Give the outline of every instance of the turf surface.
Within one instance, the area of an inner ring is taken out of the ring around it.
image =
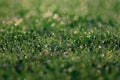
[[[120,21],[120,0],[73,0],[75,1],[69,0],[20,0],[22,1],[14,0],[0,0],[0,80],[15,80],[13,79],[20,80],[119,80],[120,78]]]

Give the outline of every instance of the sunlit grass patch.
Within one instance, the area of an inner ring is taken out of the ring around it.
[[[77,80],[81,79],[86,80],[86,79],[97,80],[119,80],[120,78],[120,49],[120,27],[119,29],[120,24],[119,20],[120,20],[119,0],[106,0],[108,1],[102,0],[73,0],[75,1],[69,0],[23,0],[19,1],[11,0],[3,0],[5,1],[0,0],[0,79],[3,80],[5,79],[10,80],[16,79],[17,80],[21,79],[24,80],[40,80],[38,79],[45,80]]]

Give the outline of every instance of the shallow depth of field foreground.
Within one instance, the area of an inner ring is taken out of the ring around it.
[[[120,0],[0,0],[0,80],[119,80],[120,78]]]

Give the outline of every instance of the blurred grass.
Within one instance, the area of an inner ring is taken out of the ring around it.
[[[120,67],[120,29],[120,0],[73,0],[75,1],[69,0],[23,0],[19,1],[11,0],[0,0],[0,60],[0,80],[12,80],[14,79],[19,80],[23,79],[28,80],[74,80],[89,80],[87,79],[94,80],[120,80],[120,71],[119,73]]]

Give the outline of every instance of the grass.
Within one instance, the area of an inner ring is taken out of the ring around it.
[[[0,80],[15,80],[13,79],[20,80],[119,80],[120,78],[120,21],[120,1],[118,0],[73,0],[75,1],[69,0],[23,0],[19,1],[11,0],[0,0]]]

